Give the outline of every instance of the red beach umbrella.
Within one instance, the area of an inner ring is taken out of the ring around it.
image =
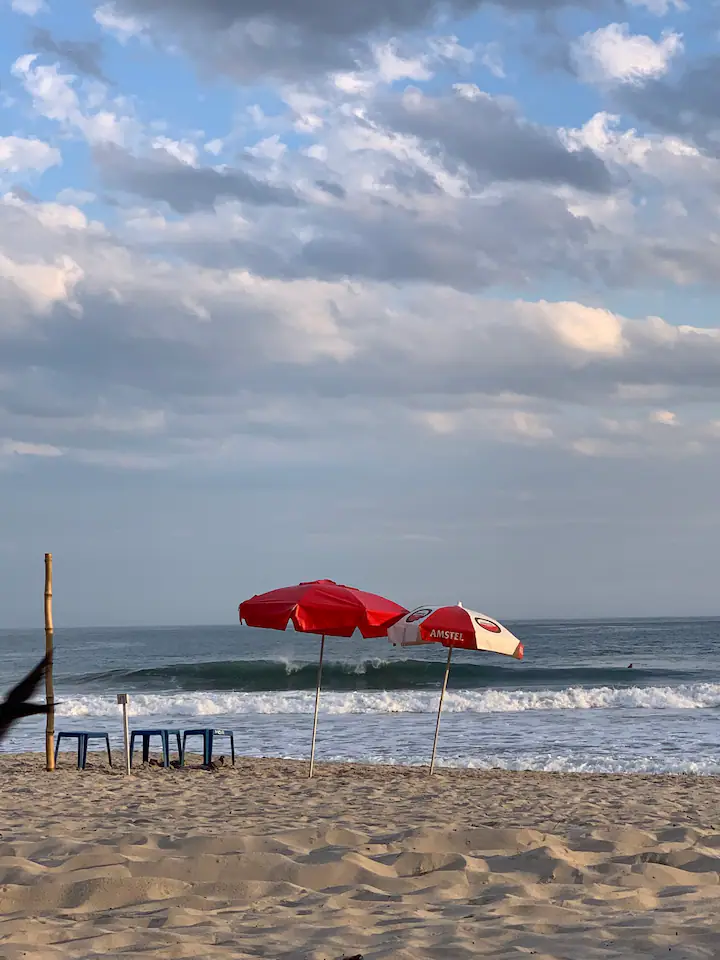
[[[278,589],[254,596],[239,605],[239,617],[247,626],[283,630],[291,623],[297,631],[321,635],[321,640],[312,739],[309,776],[313,776],[317,726],[325,640],[326,636],[349,637],[358,629],[364,638],[386,637],[388,628],[409,611],[405,608],[383,597],[327,580],[316,580]]]
[[[439,703],[430,769],[431,776],[434,770],[442,706],[448,682],[453,648],[493,652],[513,657],[519,660],[524,656],[524,645],[505,627],[496,620],[478,612],[467,609],[459,604],[455,606],[425,606],[417,608],[398,620],[388,631],[389,641],[395,645],[408,646],[439,643],[448,648],[447,663]]]

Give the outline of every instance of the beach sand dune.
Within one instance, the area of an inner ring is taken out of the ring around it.
[[[142,769],[129,779],[104,767],[96,755],[91,770],[76,772],[67,757],[56,775],[44,774],[41,757],[0,757],[0,958],[89,958],[103,955],[156,958],[266,958],[274,960],[335,960],[357,956],[406,960],[477,957],[588,960],[599,958],[712,958],[720,956],[720,785],[715,778],[532,774],[443,770],[432,782],[422,769],[322,765],[314,782],[306,780],[306,765],[282,761],[242,761],[237,768],[217,771]]]

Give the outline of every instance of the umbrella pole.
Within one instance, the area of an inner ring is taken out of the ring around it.
[[[439,701],[438,711],[434,739],[429,775],[433,775],[434,771],[440,724],[441,715],[444,698],[448,683],[453,648],[450,645],[449,649],[445,673]]]
[[[317,683],[314,714],[311,751],[309,773],[309,778],[313,778],[314,770],[316,736],[322,676],[324,651],[325,639],[325,635],[322,635],[317,679]]]

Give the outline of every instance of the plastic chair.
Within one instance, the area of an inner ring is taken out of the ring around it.
[[[186,751],[186,741],[189,736],[203,736],[203,762],[207,767],[212,761],[213,748],[215,737],[229,738],[231,751],[232,765],[235,765],[234,733],[229,730],[213,728],[198,728],[184,731],[183,736],[183,755]]]
[[[132,762],[135,739],[138,737],[142,738],[142,753],[143,763],[147,763],[149,759],[150,738],[157,737],[161,739],[163,762],[163,767],[170,767],[170,752],[169,743],[171,735],[176,738],[180,765],[184,765],[184,752],[181,743],[181,731],[177,729],[163,728],[131,730],[130,743],[130,766]]]
[[[106,745],[109,765],[112,766],[112,758],[108,733],[95,731],[62,731],[57,734],[55,753],[55,764],[57,765],[60,743],[64,739],[77,739],[77,769],[86,769],[88,746],[88,741],[92,739],[104,740]]]

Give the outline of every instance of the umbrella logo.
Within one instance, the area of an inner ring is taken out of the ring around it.
[[[426,617],[432,612],[431,608],[418,608],[406,617],[406,624],[414,623]]]
[[[480,617],[475,617],[474,619],[476,624],[487,631],[493,633],[501,633],[501,627],[497,624],[489,620],[484,619]]]

